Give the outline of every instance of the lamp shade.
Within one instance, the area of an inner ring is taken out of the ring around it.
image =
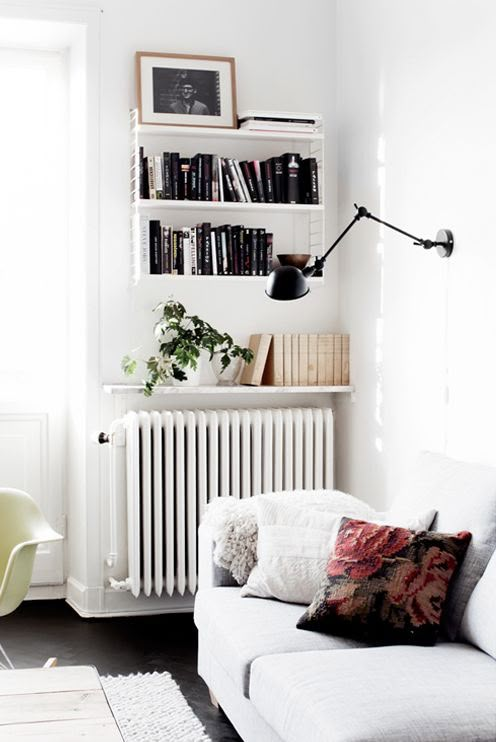
[[[266,288],[266,293],[271,299],[283,301],[288,301],[301,298],[309,292],[307,281],[302,271],[294,266],[286,265],[274,269],[269,275]]]

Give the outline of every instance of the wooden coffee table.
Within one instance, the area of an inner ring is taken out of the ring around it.
[[[122,736],[104,694],[96,668],[87,666],[74,666],[0,671],[0,741],[24,739],[39,742],[70,742],[82,739],[93,742],[122,742]]]

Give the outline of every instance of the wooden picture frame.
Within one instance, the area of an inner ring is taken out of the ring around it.
[[[136,72],[138,119],[140,124],[219,128],[237,128],[236,101],[235,61],[232,57],[145,52],[136,52]]]

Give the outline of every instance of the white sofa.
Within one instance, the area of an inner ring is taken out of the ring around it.
[[[422,454],[409,486],[401,498],[402,504],[420,510],[434,506],[439,512],[433,528],[444,532],[471,531],[474,537],[448,598],[444,637],[435,647],[399,646],[369,647],[356,641],[295,629],[304,606],[241,596],[229,574],[212,563],[212,537],[205,525],[200,528],[200,586],[195,605],[195,620],[199,633],[198,671],[245,742],[470,742],[496,742],[496,555],[496,468],[460,463],[435,454]]]

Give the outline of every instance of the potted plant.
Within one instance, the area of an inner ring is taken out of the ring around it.
[[[196,315],[187,315],[184,305],[172,299],[160,303],[153,311],[160,313],[154,327],[154,334],[158,344],[158,353],[144,360],[148,376],[144,381],[144,396],[151,396],[156,386],[162,383],[168,383],[172,378],[181,381],[187,380],[187,369],[197,371],[201,352],[207,351],[210,361],[216,355],[220,362],[221,371],[226,370],[233,360],[240,359],[249,364],[254,357],[251,349],[236,345],[229,333],[222,333]],[[125,374],[129,376],[134,374],[138,367],[138,360],[127,354],[122,360],[121,366]]]

